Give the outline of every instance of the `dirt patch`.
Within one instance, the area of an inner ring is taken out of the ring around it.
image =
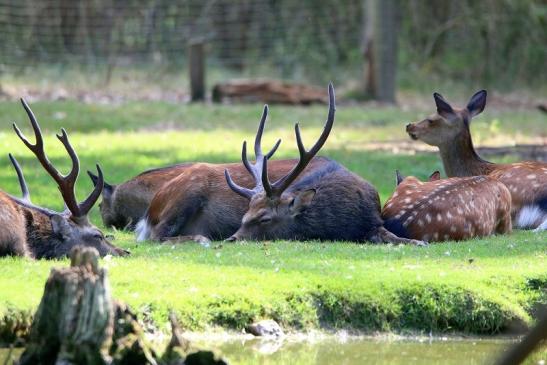
[[[534,160],[547,162],[547,141],[542,144],[530,144],[509,146],[489,147],[480,147],[476,148],[477,152],[480,156],[491,158],[496,157],[515,156],[522,160]],[[423,153],[438,153],[437,148],[422,143],[418,144],[407,140],[395,140],[397,141],[376,142],[372,142],[361,145],[361,148],[368,150],[381,151],[396,154],[414,155],[418,152]]]

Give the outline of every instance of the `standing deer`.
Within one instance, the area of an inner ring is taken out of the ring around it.
[[[119,185],[114,185],[110,184],[105,181],[102,193],[102,200],[99,204],[99,208],[104,225],[108,227],[114,227],[118,229],[125,229],[134,230],[137,223],[144,216],[149,205],[156,192],[167,182],[180,174],[193,165],[192,163],[184,163],[166,167],[148,170]],[[98,184],[98,176],[89,171],[87,172],[95,186]]]
[[[455,109],[438,93],[433,94],[438,112],[419,122],[407,124],[406,131],[413,140],[421,140],[430,145],[438,147],[446,174],[450,177],[457,177],[483,175],[487,175],[500,181],[510,190],[512,198],[512,212],[513,223],[516,228],[535,228],[539,231],[547,229],[547,163],[531,161],[508,164],[498,164],[486,161],[479,156],[473,146],[470,130],[470,122],[473,117],[481,113],[485,107],[487,94],[485,90],[481,90],[473,95],[465,108],[461,109]]]
[[[225,174],[228,185],[233,191],[250,201],[248,209],[242,219],[240,228],[228,239],[232,241],[246,239],[266,240],[271,239],[310,240],[308,239],[406,243],[422,244],[422,242],[398,237],[384,228],[380,213],[380,198],[374,187],[336,162],[326,158],[314,158],[326,141],[334,124],[335,112],[335,101],[333,85],[329,85],[329,107],[328,116],[322,133],[310,150],[306,150],[301,137],[298,122],[295,126],[296,140],[300,156],[298,161],[289,172],[271,183],[268,172],[268,156],[262,156],[254,165],[248,162],[244,142],[242,157],[243,164],[254,180],[254,188],[250,189],[236,184],[230,172],[226,169]]]
[[[32,125],[36,139],[35,145],[30,143],[14,123],[13,126],[16,133],[23,142],[35,155],[43,167],[57,184],[67,209],[61,213],[32,204],[21,169],[16,160],[11,156],[12,162],[16,170],[23,195],[21,199],[0,191],[0,255],[13,255],[28,256],[39,259],[44,258],[59,258],[68,254],[72,247],[79,245],[84,245],[96,248],[101,255],[111,254],[116,256],[129,254],[126,250],[119,249],[106,240],[102,232],[88,221],[88,213],[98,198],[103,187],[103,176],[100,168],[97,164],[98,178],[98,183],[89,196],[81,203],[77,202],[74,189],[79,172],[79,161],[76,153],[70,143],[66,131],[62,128],[62,134],[57,136],[65,148],[72,161],[72,168],[68,175],[64,176],[51,164],[45,152],[41,130],[32,111],[25,101],[21,100]]]
[[[401,237],[437,242],[451,240],[461,240],[511,232],[511,194],[504,184],[489,176],[459,177],[439,180],[437,171],[431,176],[428,182],[422,182],[415,177],[402,177],[397,170],[397,186],[395,191],[386,203],[382,211],[382,217],[385,221],[385,226],[392,232]]]

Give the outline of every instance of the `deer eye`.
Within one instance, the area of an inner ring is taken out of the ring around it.
[[[93,238],[101,240],[102,238],[103,240],[103,235],[99,233],[97,233],[93,235]]]
[[[259,223],[262,224],[266,224],[272,221],[272,219],[273,218],[265,216],[267,217],[263,217],[259,219]]]

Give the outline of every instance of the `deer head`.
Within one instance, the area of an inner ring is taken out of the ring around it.
[[[127,251],[117,248],[108,241],[102,232],[89,221],[88,214],[100,195],[104,185],[104,178],[99,165],[96,166],[98,173],[98,181],[94,189],[83,202],[78,203],[75,193],[75,186],[79,173],[79,160],[75,151],[69,141],[67,132],[63,129],[57,137],[65,148],[72,162],[72,169],[66,176],[61,174],[50,162],[45,152],[41,129],[32,111],[26,102],[21,99],[23,106],[26,111],[34,131],[36,140],[35,144],[31,144],[14,122],[13,127],[17,135],[34,154],[42,166],[57,184],[63,198],[66,208],[65,212],[57,212],[34,205],[30,202],[30,197],[20,167],[12,157],[23,193],[23,205],[29,208],[34,209],[44,214],[48,217],[51,226],[43,230],[51,233],[44,237],[39,244],[53,248],[45,251],[51,253],[51,257],[59,257],[68,254],[74,246],[83,245],[96,248],[102,256],[107,254],[118,255],[127,255]]]
[[[257,156],[257,162],[253,165],[247,161],[246,142],[243,143],[242,156],[243,163],[250,174],[254,177],[255,183],[254,189],[246,189],[234,183],[229,173],[225,170],[226,181],[233,191],[250,200],[249,208],[243,217],[241,226],[237,232],[227,240],[232,241],[243,239],[259,239],[292,238],[295,220],[311,203],[316,193],[314,189],[294,191],[286,191],[290,186],[306,168],[309,163],[325,143],[333,126],[335,111],[335,100],[333,87],[331,83],[328,88],[329,94],[329,110],[326,123],[320,137],[309,151],[305,148],[302,140],[298,123],[295,126],[295,134],[300,157],[298,162],[289,173],[275,182],[271,184],[268,177],[268,159],[272,154],[265,156],[261,155],[260,145],[255,144],[255,152]],[[267,115],[267,108],[265,108],[261,121],[261,126]]]
[[[473,95],[464,109],[455,109],[438,93],[433,94],[438,112],[419,122],[411,123],[406,126],[406,130],[410,137],[415,140],[421,140],[426,143],[433,146],[442,146],[462,139],[470,139],[469,125],[471,118],[481,113],[485,108],[487,93],[484,89]]]
[[[431,182],[432,181],[440,180],[440,178],[441,176],[439,171],[434,171],[429,177],[427,181]],[[405,176],[401,174],[399,170],[396,170],[396,184],[397,186],[401,184],[404,179],[406,178]]]

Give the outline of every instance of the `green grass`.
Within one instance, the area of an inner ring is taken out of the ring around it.
[[[282,242],[227,244],[208,250],[196,244],[161,245],[151,242],[136,245],[132,234],[108,231],[116,236],[115,244],[131,249],[132,257],[105,260],[115,297],[125,301],[164,328],[168,309],[175,309],[187,329],[202,330],[217,326],[239,330],[252,320],[263,317],[274,318],[289,328],[303,330],[314,328],[345,328],[369,331],[415,331],[493,333],[509,330],[518,324],[529,323],[534,306],[547,300],[547,233],[517,232],[511,235],[459,243],[436,244],[426,248],[309,242],[303,243]],[[46,135],[46,148],[52,161],[66,170],[69,166],[65,153],[53,134],[62,126],[67,128],[85,170],[100,162],[109,182],[121,182],[148,168],[184,161],[238,161],[242,139],[252,140],[261,109],[260,105],[222,106],[132,102],[119,105],[89,105],[72,102],[51,102],[32,105]],[[384,201],[393,191],[395,169],[424,178],[442,165],[435,154],[393,154],[367,149],[369,141],[407,141],[403,125],[431,111],[339,105],[334,133],[321,153],[337,160],[375,185]],[[0,266],[0,337],[6,340],[17,325],[24,334],[29,316],[39,301],[50,267],[67,265],[67,261],[34,261],[15,258],[1,258]],[[14,121],[31,135],[25,112],[17,103],[0,103],[0,156],[13,152],[25,170],[34,203],[58,209],[63,207],[56,187],[11,130],[10,123]],[[534,111],[508,111],[490,110],[473,124],[475,139],[483,143],[502,144],[533,142],[546,133],[543,116]],[[287,158],[296,155],[292,124],[301,121],[305,142],[309,145],[319,133],[327,111],[323,105],[309,108],[273,106],[263,145],[270,145],[280,136],[284,142],[276,157]],[[15,174],[6,157],[0,159],[0,188],[13,194],[19,194]],[[78,185],[80,198],[92,188],[83,173]],[[96,208],[91,218],[99,226],[100,219]]]

